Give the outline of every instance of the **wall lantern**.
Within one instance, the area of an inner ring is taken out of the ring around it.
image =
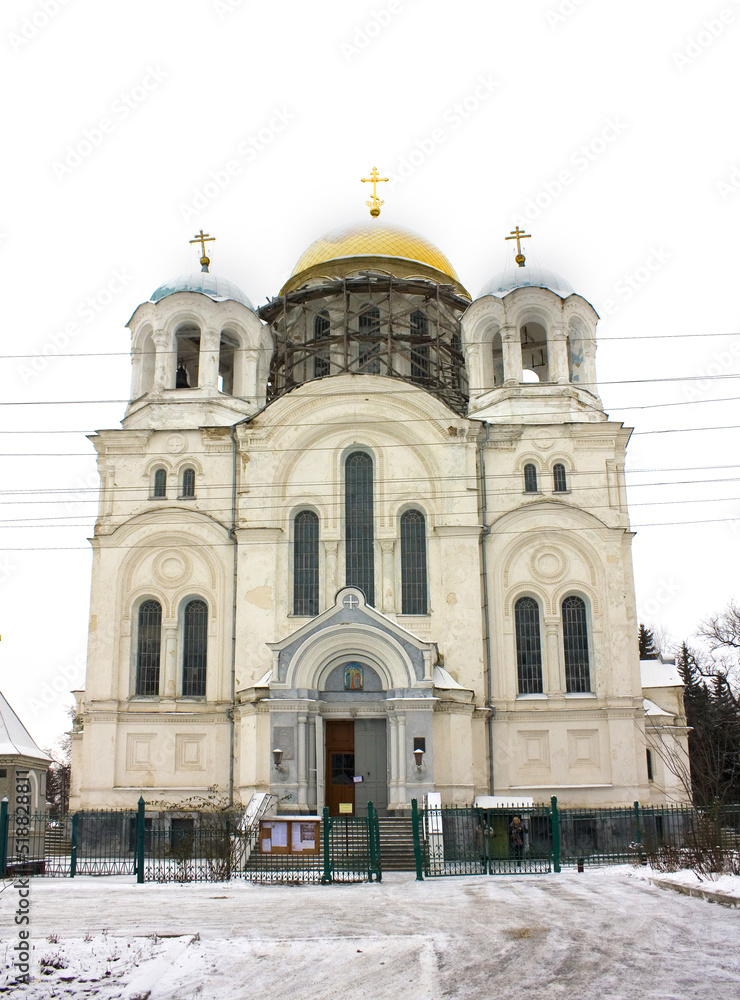
[[[418,748],[413,751],[417,769],[421,771],[425,750]]]
[[[273,755],[274,767],[278,772],[284,772],[285,768],[282,763],[283,755],[283,750],[279,748],[274,748],[272,752]]]

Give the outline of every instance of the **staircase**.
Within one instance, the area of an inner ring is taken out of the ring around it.
[[[412,822],[410,817],[380,817],[378,820],[379,826],[380,850],[382,871],[414,871],[415,867]]]

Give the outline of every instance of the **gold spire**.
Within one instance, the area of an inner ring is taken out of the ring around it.
[[[361,178],[362,182],[372,183],[373,187],[373,192],[370,200],[365,202],[370,209],[370,213],[373,218],[377,218],[380,214],[380,207],[385,203],[377,198],[377,184],[381,182],[386,182],[390,179],[387,177],[380,177],[377,168],[373,167],[369,178]]]
[[[531,234],[527,234],[517,226],[514,231],[511,231],[511,235],[505,237],[505,240],[509,240],[516,239],[517,243],[517,253],[515,257],[516,264],[521,267],[525,266],[525,256],[521,249],[521,240],[527,238],[531,238]]]
[[[208,272],[210,262],[210,258],[206,254],[205,243],[209,241],[215,241],[216,237],[211,237],[207,234],[204,234],[202,228],[195,239],[189,240],[190,244],[201,243],[202,255],[200,259],[202,270]]]

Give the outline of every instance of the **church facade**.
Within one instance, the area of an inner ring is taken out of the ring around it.
[[[666,695],[648,727],[640,671],[624,467],[629,430],[608,418],[598,397],[595,364],[597,314],[558,274],[527,266],[523,255],[472,299],[443,253],[425,238],[374,219],[321,237],[306,250],[280,294],[256,310],[239,287],[204,269],[166,282],[131,316],[133,389],[121,427],[94,434],[102,489],[95,535],[87,680],[78,697],[78,729],[73,738],[72,809],[130,806],[138,798],[175,803],[216,793],[245,804],[254,792],[272,792],[285,813],[365,812],[369,800],[382,812],[398,812],[433,790],[449,805],[491,794],[587,805],[661,802],[687,798],[658,752],[648,768],[646,749],[666,738],[686,743],[680,684],[651,685],[650,706]]]

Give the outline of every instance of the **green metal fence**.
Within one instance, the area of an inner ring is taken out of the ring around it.
[[[529,874],[551,872],[553,861],[553,825],[552,808],[547,806],[485,809],[473,807],[426,809],[413,808],[412,819],[415,824],[415,849],[417,853],[417,878],[421,869],[428,876],[487,874]]]

